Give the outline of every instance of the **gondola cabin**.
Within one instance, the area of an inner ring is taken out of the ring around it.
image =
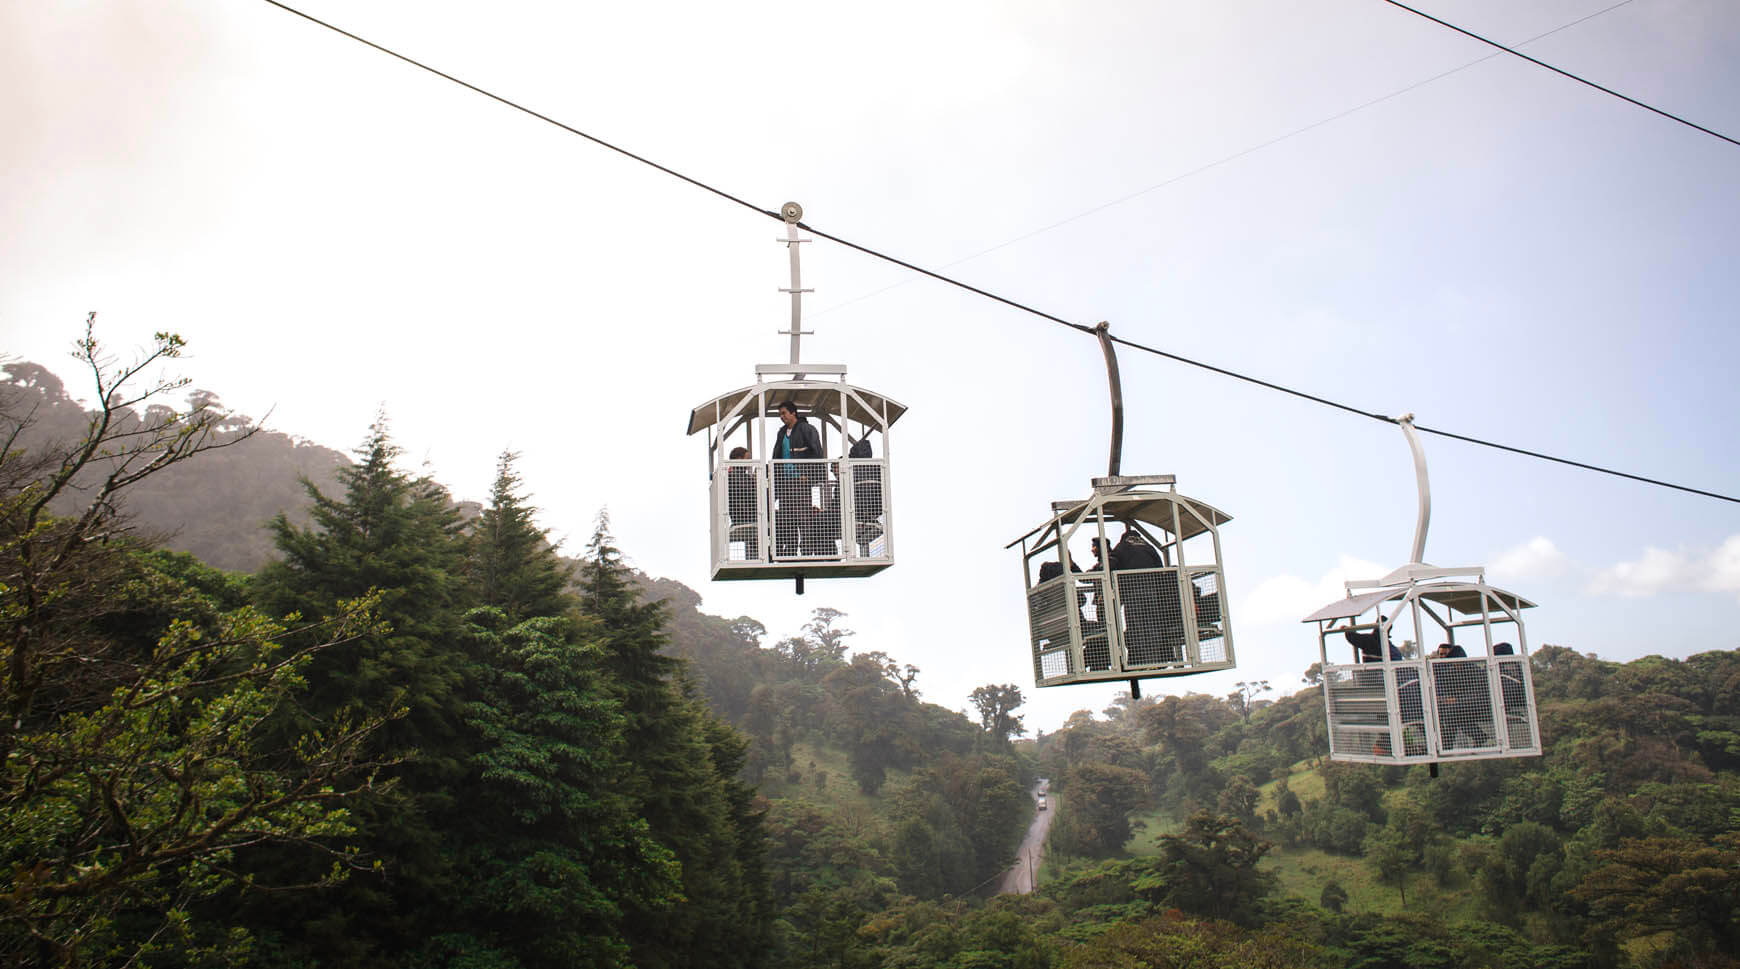
[[[1534,603],[1486,583],[1481,568],[1440,568],[1414,563],[1375,581],[1347,582],[1347,596],[1316,611],[1303,621],[1316,624],[1331,758],[1335,760],[1384,764],[1406,764],[1540,755],[1542,751],[1522,611]]]
[[[706,433],[712,578],[720,580],[871,576],[895,563],[888,433],[907,408],[891,399],[847,383],[845,366],[814,364],[758,365],[754,384],[717,397],[691,410],[687,433]],[[813,439],[821,450],[814,458],[775,454],[788,420],[780,411],[784,403],[794,404],[795,416],[784,440]]]
[[[1089,499],[1054,502],[1050,518],[1011,544],[1021,546],[1035,683],[1040,687],[1097,682],[1133,681],[1230,669],[1235,665],[1217,529],[1231,518],[1216,508],[1177,493],[1172,475],[1096,477]]]

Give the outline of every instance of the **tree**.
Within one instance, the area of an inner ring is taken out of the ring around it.
[[[1273,889],[1276,878],[1270,873],[1258,871],[1257,864],[1273,845],[1252,835],[1237,819],[1228,816],[1199,811],[1188,819],[1184,832],[1161,837],[1161,875],[1167,887],[1166,902],[1187,912],[1224,918],[1247,924],[1255,918],[1255,906]]]
[[[981,725],[995,740],[998,746],[1007,746],[1011,736],[1020,736],[1026,733],[1021,717],[1013,714],[1025,703],[1020,690],[1015,684],[981,686],[975,689],[969,698],[979,713]]]
[[[255,583],[257,601],[274,615],[329,616],[344,599],[375,594],[384,625],[345,650],[323,652],[307,670],[307,700],[277,717],[274,729],[286,739],[322,719],[355,717],[370,711],[403,710],[404,716],[371,739],[371,755],[394,763],[385,773],[395,787],[356,804],[359,844],[382,868],[352,878],[338,890],[287,904],[255,900],[249,915],[282,936],[287,954],[310,961],[357,961],[410,951],[447,928],[437,903],[461,890],[455,856],[444,834],[461,808],[456,799],[472,750],[463,715],[473,666],[459,640],[460,617],[470,598],[462,576],[460,521],[444,489],[428,478],[411,478],[396,467],[399,453],[382,414],[354,453],[357,462],[339,472],[344,494],[330,497],[308,481],[312,526],[303,529],[281,514],[271,525],[283,559],[264,568]],[[305,855],[276,857],[267,869],[275,877],[311,879],[316,873]]]
[[[1740,952],[1740,835],[1729,831],[1708,842],[1659,837],[1628,840],[1619,847],[1595,852],[1599,866],[1582,878],[1572,894],[1589,905],[1592,917],[1622,938],[1635,938],[1663,932],[1673,932],[1688,951]]]
[[[574,604],[565,590],[570,578],[570,570],[547,540],[546,533],[532,522],[535,509],[527,505],[520,491],[522,481],[513,468],[519,454],[504,450],[499,458],[490,503],[470,529],[466,544],[467,572],[474,584],[479,604],[500,608],[512,623],[538,616],[558,616]]]
[[[624,900],[623,933],[630,946],[630,961],[642,969],[708,964],[726,967],[751,966],[767,942],[771,916],[762,859],[763,847],[760,816],[751,803],[751,792],[735,779],[743,764],[744,744],[734,731],[705,713],[683,678],[681,662],[661,652],[665,643],[663,603],[642,601],[608,531],[608,515],[601,514],[579,571],[582,613],[588,618],[581,634],[598,645],[601,671],[612,687],[622,715],[627,767],[615,788],[633,801],[652,838],[670,852],[680,867],[683,905],[669,906],[632,897]]]
[[[1320,893],[1319,902],[1321,907],[1332,912],[1339,914],[1349,899],[1348,892],[1336,881],[1332,879],[1325,883]]]
[[[458,839],[471,888],[454,900],[467,917],[462,929],[525,966],[624,966],[630,949],[622,923],[624,909],[657,910],[679,903],[681,867],[672,852],[654,839],[631,800],[616,789],[626,755],[622,712],[600,675],[596,648],[573,641],[570,622],[559,618],[532,618],[511,627],[503,611],[490,606],[468,614],[465,633],[480,663],[493,671],[466,716],[482,741],[463,786],[473,794]],[[436,947],[456,945],[459,933],[450,930]]]
[[[185,412],[154,402],[186,381],[159,379],[138,387],[151,365],[179,356],[184,341],[165,332],[133,363],[116,367],[94,338],[94,313],[74,354],[93,376],[98,404],[73,438],[24,447],[37,413],[0,399],[0,690],[6,708],[0,727],[0,850],[11,884],[0,900],[0,964],[29,966],[208,958],[221,961],[247,946],[246,934],[189,917],[193,905],[240,886],[235,863],[270,845],[299,845],[342,865],[349,862],[347,802],[372,776],[362,747],[385,718],[377,712],[310,725],[287,745],[276,745],[261,724],[302,694],[303,675],[316,657],[372,630],[368,600],[337,603],[330,620],[288,629],[245,606],[238,583],[184,558],[143,551],[121,510],[127,489],[204,453],[244,440],[253,430],[221,432],[219,415],[196,403]],[[83,496],[70,517],[53,517],[50,507],[75,494]]]
[[[1062,851],[1092,857],[1109,857],[1121,852],[1131,835],[1130,813],[1146,801],[1146,778],[1142,773],[1128,768],[1089,762],[1071,769],[1058,785],[1064,795],[1051,837]]]
[[[1271,687],[1267,680],[1239,681],[1234,692],[1228,696],[1229,702],[1233,704],[1245,722],[1249,721],[1253,706],[1253,698],[1262,693],[1271,691]]]

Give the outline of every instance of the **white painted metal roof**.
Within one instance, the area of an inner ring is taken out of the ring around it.
[[[906,406],[877,393],[837,381],[793,380],[757,383],[718,396],[694,408],[688,422],[686,434],[692,435],[715,424],[716,415],[728,414],[746,400],[764,391],[768,392],[766,413],[757,416],[774,417],[780,402],[790,399],[807,413],[818,410],[837,417],[842,389],[848,390],[846,419],[880,427],[884,411],[890,426],[907,410]]]
[[[1301,620],[1307,622],[1356,617],[1383,601],[1400,598],[1406,594],[1409,587],[1404,585],[1366,592],[1338,600],[1323,607]],[[1423,583],[1418,586],[1421,598],[1441,604],[1455,611],[1467,614],[1478,614],[1480,609],[1480,592],[1477,586],[1465,583]],[[1513,593],[1487,585],[1486,591],[1511,609],[1533,608],[1535,604]]]

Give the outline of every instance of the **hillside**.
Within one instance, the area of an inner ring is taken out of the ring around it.
[[[697,952],[753,967],[909,967],[1316,966],[1574,969],[1713,969],[1740,965],[1740,650],[1615,663],[1552,644],[1532,653],[1545,756],[1407,769],[1329,763],[1321,694],[1121,697],[1099,716],[1083,710],[1052,734],[1022,741],[1019,688],[989,683],[974,695],[980,722],[923,701],[921,669],[890,660],[905,644],[858,643],[844,614],[821,607],[798,635],[772,640],[755,618],[706,615],[694,589],[626,570],[602,520],[584,556],[562,561],[548,545],[506,454],[488,508],[462,511],[436,482],[402,474],[385,424],[370,427],[353,460],[225,414],[213,427],[215,449],[139,482],[122,500],[139,536],[160,535],[228,573],[127,540],[115,517],[41,523],[25,515],[44,467],[36,453],[84,435],[90,418],[44,368],[11,363],[0,411],[27,426],[6,453],[7,617],[7,666],[46,661],[40,712],[11,720],[22,738],[3,831],[17,886],[0,911],[0,929],[81,909],[58,902],[101,859],[134,879],[81,929],[119,946],[177,925],[178,954],[201,964],[256,958],[266,966],[694,965]],[[197,867],[143,861],[137,838],[192,825],[177,851],[198,852],[200,811],[162,811],[148,825],[113,821],[202,771],[226,772],[204,797],[273,804],[278,788],[306,791],[306,802],[264,820],[285,843]],[[982,886],[1007,864],[1033,809],[1028,784],[1050,777],[1055,816],[1038,893],[985,899]],[[79,563],[39,577],[37,544],[71,528]],[[103,434],[168,433],[177,417],[148,407]],[[220,721],[198,747],[157,749],[229,710],[248,710],[250,729]],[[126,695],[189,705],[137,720],[114,686],[149,673]],[[96,780],[53,789],[38,758],[83,745],[52,769]],[[22,930],[0,935],[0,952],[28,965],[38,943]],[[14,708],[31,709],[41,677],[5,680]],[[324,502],[311,509],[297,478],[324,475]],[[313,868],[288,845],[325,849]],[[249,886],[286,882],[284,902]],[[296,665],[255,661],[289,647]],[[289,633],[267,617],[315,620]],[[490,871],[488,891],[470,890],[474,871]]]

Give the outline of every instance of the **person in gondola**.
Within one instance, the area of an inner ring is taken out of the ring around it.
[[[730,524],[734,533],[741,526],[750,526],[745,542],[745,558],[752,561],[759,558],[758,529],[758,516],[755,473],[750,467],[735,465],[729,468],[727,474],[727,508]],[[730,461],[744,461],[750,458],[749,448],[738,446],[729,453]]]
[[[1124,607],[1126,645],[1132,666],[1177,662],[1182,656],[1182,648],[1186,640],[1177,571],[1169,570],[1116,577],[1118,593]],[[1126,526],[1124,533],[1109,554],[1111,570],[1115,573],[1136,570],[1160,569],[1164,564],[1158,552],[1133,528]]]
[[[799,414],[795,402],[788,400],[778,404],[777,412],[782,425],[776,436],[773,448],[774,470],[774,492],[777,504],[775,515],[775,543],[777,556],[793,556],[797,553],[801,529],[810,522],[814,509],[811,499],[811,491],[822,465],[810,461],[823,457],[817,429]]]
[[[1513,657],[1498,662],[1503,713],[1507,724],[1514,719],[1526,719],[1527,713],[1526,689],[1523,682],[1523,660],[1516,659],[1513,644],[1506,642],[1493,644],[1491,652],[1494,657]]]
[[[1418,670],[1410,666],[1395,670],[1400,719],[1404,730],[1404,742],[1411,754],[1417,752],[1412,748],[1423,744],[1424,711]],[[1403,661],[1406,657],[1394,644],[1376,630],[1347,629],[1343,637],[1358,650],[1358,663],[1375,664],[1383,662],[1386,647],[1390,661]],[[1384,672],[1375,670],[1358,670],[1354,674],[1355,682],[1363,687],[1382,692],[1384,685]],[[1389,738],[1385,735],[1374,744],[1373,754],[1387,755],[1391,752]],[[1408,740],[1410,729],[1412,741]]]
[[[881,467],[874,464],[858,464],[857,461],[872,459],[873,453],[869,438],[865,437],[852,444],[848,452],[848,458],[852,459],[851,472],[853,482],[854,532],[861,556],[869,556],[870,545],[881,533],[880,518],[883,512]]]
[[[1468,662],[1466,651],[1457,643],[1445,643],[1440,645],[1434,655],[1435,661],[1431,664],[1440,724],[1441,750],[1461,746],[1487,746],[1492,716],[1491,695],[1485,664],[1481,662]]]

